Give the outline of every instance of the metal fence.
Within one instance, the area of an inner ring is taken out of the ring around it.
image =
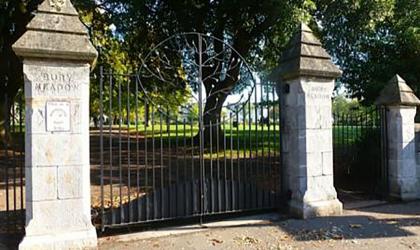
[[[367,108],[361,107],[362,108],[353,109],[345,113],[333,113],[334,123],[333,132],[334,166],[334,176],[335,186],[340,190],[346,190],[357,191],[368,194],[384,195],[387,190],[387,173],[386,134],[385,113],[382,108],[374,107]]]
[[[157,104],[141,90],[141,86],[136,75],[119,75],[101,71],[99,78],[100,92],[99,117],[95,123],[97,127],[91,129],[92,192],[95,224],[102,229],[117,226],[187,218],[204,219],[208,216],[278,208],[281,196],[280,129],[279,104],[275,86],[267,85],[258,85],[259,90],[254,92],[248,101],[227,111],[219,121],[204,124],[202,114],[182,106],[172,110]]]
[[[0,233],[9,233],[22,232],[25,221],[25,188],[24,145],[24,104],[21,96],[19,94],[13,101],[5,97],[6,103],[2,112],[7,115],[4,123],[0,124],[0,208]]]

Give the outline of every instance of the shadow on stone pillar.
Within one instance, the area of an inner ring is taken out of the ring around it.
[[[386,116],[388,148],[388,172],[389,194],[392,198],[406,201],[420,198],[419,193],[419,188],[416,158],[415,137],[415,118],[417,106],[420,106],[420,101],[415,95],[413,91],[400,76],[396,75],[387,84],[376,101],[377,105],[385,106],[386,110]]]
[[[331,61],[330,57],[321,44],[307,25],[301,24],[299,30],[291,40],[281,59],[280,66],[271,74],[270,78],[282,83],[282,111],[284,122],[282,128],[283,142],[283,159],[285,182],[291,194],[291,200],[289,204],[291,213],[301,218],[306,218],[322,216],[338,215],[342,213],[342,204],[337,198],[337,194],[333,182],[332,102],[332,95],[336,78],[341,76],[341,72]]]
[[[26,234],[18,249],[97,249],[97,233],[91,222],[90,205],[89,129],[89,98],[90,70],[97,57],[97,52],[90,42],[86,28],[79,19],[78,14],[69,0],[59,1],[46,0],[39,6],[36,14],[27,27],[27,31],[13,46],[15,53],[22,58],[25,83],[26,116],[25,153],[26,196]]]

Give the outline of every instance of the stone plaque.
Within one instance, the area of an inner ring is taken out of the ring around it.
[[[46,103],[46,112],[47,118],[46,116],[47,124],[47,131],[50,132],[70,132],[70,102],[66,102],[62,101],[61,102],[55,101],[51,101]]]

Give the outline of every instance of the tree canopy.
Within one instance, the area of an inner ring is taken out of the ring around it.
[[[385,84],[396,74],[400,74],[415,91],[420,95],[420,0],[337,0],[333,1],[325,0],[316,0],[316,8],[312,13],[319,27],[318,31],[325,47],[333,56],[343,71],[343,75],[340,81],[348,89],[351,96],[363,100],[367,105],[374,101]]]
[[[233,47],[262,75],[271,71],[278,63],[280,55],[298,23],[302,21],[308,22],[323,42],[324,46],[344,72],[339,82],[347,88],[350,95],[371,104],[383,86],[394,74],[399,73],[416,92],[420,94],[420,0],[300,0],[182,0],[178,1],[166,0],[71,0],[81,14],[82,20],[90,30],[92,41],[100,52],[99,64],[118,72],[136,72],[148,51],[160,42],[173,34],[194,31],[221,38]],[[22,65],[11,49],[11,45],[25,32],[25,28],[41,0],[0,0],[0,124],[7,118],[5,99],[12,100],[23,85]],[[98,94],[97,84],[92,84],[92,106],[95,110],[95,98]],[[171,96],[173,89],[160,88],[161,94]],[[215,87],[214,81],[205,83],[207,92]],[[223,103],[226,98],[220,95],[214,102]],[[233,82],[239,73],[232,72]]]

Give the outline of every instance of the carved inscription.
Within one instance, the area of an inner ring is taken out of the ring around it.
[[[46,106],[47,122],[47,131],[50,132],[69,132],[70,130],[70,103],[68,102],[54,102],[50,101],[52,102],[47,102]]]
[[[56,95],[73,94],[77,93],[79,89],[79,85],[74,82],[72,74],[50,73],[41,73],[38,81],[34,84],[34,88],[35,94],[40,95]]]
[[[326,87],[317,86],[315,87],[310,87],[309,91],[307,95],[308,98],[313,99],[330,100],[331,98],[330,94],[328,92],[328,88]]]
[[[61,11],[61,10],[65,4],[65,0],[49,0],[50,5],[51,7],[56,9],[56,11]]]

